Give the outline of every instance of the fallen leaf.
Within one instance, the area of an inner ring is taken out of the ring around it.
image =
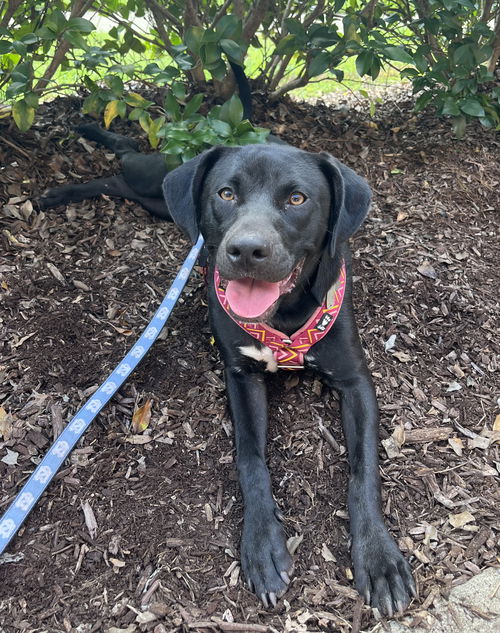
[[[397,457],[401,454],[401,447],[404,443],[405,439],[405,433],[403,425],[399,425],[394,431],[392,435],[388,438],[382,441],[382,445],[383,445],[389,459]]]
[[[422,264],[417,267],[418,272],[422,275],[429,278],[433,279],[437,279],[437,274],[435,270],[428,260],[425,260]]]
[[[46,265],[49,270],[56,280],[57,280],[62,284],[66,284],[66,281],[64,277],[57,267],[53,264],[49,262]]]
[[[493,431],[500,431],[500,414],[498,414],[495,419],[494,423],[493,424]]]
[[[321,554],[325,561],[330,562],[336,562],[336,558],[335,557],[326,544],[327,543],[323,543],[322,546]]]
[[[147,429],[149,425],[151,417],[151,410],[152,402],[149,398],[144,405],[135,410],[132,420],[132,428],[135,433],[141,433]]]
[[[295,535],[287,539],[287,548],[290,554],[293,555],[296,551],[303,540],[304,536],[303,534],[299,535]]]
[[[460,528],[469,523],[475,521],[475,517],[468,511],[464,511],[457,514],[449,514],[448,519],[449,523],[455,528]]]
[[[112,564],[113,566],[117,568],[121,568],[125,566],[126,563],[123,561],[115,558],[111,558],[110,556],[109,560]]]
[[[133,444],[136,445],[140,445],[148,443],[152,441],[153,439],[151,436],[147,435],[132,435],[125,438],[125,442]]]
[[[19,454],[18,452],[12,451],[10,449],[6,448],[7,454],[0,460],[4,463],[8,465],[17,465],[17,462]]]
[[[437,529],[432,525],[427,525],[425,529],[424,544],[428,546],[429,545],[431,540],[436,541],[438,540],[438,536]]]
[[[460,390],[464,387],[458,383],[459,382],[454,381],[450,382],[448,388],[447,387],[447,392],[451,392]]]
[[[463,441],[459,438],[453,437],[455,438],[450,438],[448,439],[448,443],[456,454],[461,457],[463,453]]]
[[[396,335],[394,334],[392,334],[385,343],[384,345],[385,351],[389,351],[390,350],[394,347],[396,339]]]
[[[491,438],[482,436],[481,435],[477,435],[468,441],[468,447],[472,449],[477,448],[485,450],[490,446],[491,442]]]
[[[396,221],[399,222],[403,221],[404,220],[409,217],[409,214],[403,211],[399,211],[397,215]]]
[[[146,624],[154,621],[158,619],[158,616],[150,611],[146,611],[138,614],[135,621],[139,624]]]
[[[411,357],[407,354],[401,351],[396,351],[398,352],[393,352],[393,356],[397,358],[400,362],[405,362],[403,363],[409,362],[411,361]]]
[[[95,538],[97,534],[98,525],[93,511],[88,501],[81,502],[81,507],[83,511],[84,515],[85,523],[89,532],[91,539]]]
[[[20,338],[19,340],[12,344],[12,347],[16,348],[20,346],[27,340],[36,334],[36,332],[34,332],[32,333],[27,335]]]
[[[0,406],[0,437],[3,437],[4,441],[7,441],[10,437],[12,430],[12,422],[11,417],[4,408]]]

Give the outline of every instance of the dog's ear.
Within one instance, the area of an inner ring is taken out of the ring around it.
[[[176,168],[165,176],[162,186],[164,198],[169,212],[173,220],[187,235],[194,244],[197,240],[199,231],[199,197],[204,180],[209,170],[219,158],[224,148],[220,147],[214,147]]]
[[[329,184],[331,193],[331,200],[326,242],[320,260],[315,278],[310,290],[317,301],[320,305],[334,280],[334,275],[340,264],[339,258],[335,256],[338,247],[356,232],[361,225],[369,210],[371,202],[371,191],[366,181],[349,168],[341,163],[329,154],[323,152],[318,155],[319,165]]]
[[[371,202],[371,191],[368,183],[351,169],[327,153],[323,152],[319,154],[320,166],[330,186],[331,192],[331,204],[328,228],[328,240],[327,247],[329,256],[334,257],[337,244],[344,242],[358,230],[368,213]]]

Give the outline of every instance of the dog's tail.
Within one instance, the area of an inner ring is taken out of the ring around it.
[[[228,61],[234,75],[238,89],[239,96],[243,106],[243,118],[252,121],[253,112],[252,103],[252,95],[250,85],[243,66],[229,60]]]
[[[77,127],[77,131],[85,138],[99,143],[113,152],[120,159],[124,154],[132,152],[134,153],[139,151],[139,145],[137,141],[131,138],[104,130],[96,123],[91,123],[87,124],[82,124]]]

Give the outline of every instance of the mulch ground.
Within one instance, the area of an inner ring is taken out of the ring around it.
[[[242,509],[234,463],[234,450],[222,379],[222,366],[209,334],[203,281],[195,275],[160,341],[89,430],[9,548],[9,556],[0,561],[0,623],[5,631],[134,632],[278,631],[282,632],[355,631],[374,623],[372,611],[362,606],[354,589],[350,567],[346,497],[348,470],[336,398],[311,373],[271,376],[269,458],[277,500],[285,515],[285,527],[296,548],[294,582],[276,609],[266,612],[244,585],[238,562]],[[426,115],[413,115],[409,100],[401,99],[380,106],[373,118],[364,110],[285,102],[267,109],[258,104],[259,121],[303,149],[329,151],[369,179],[375,194],[374,210],[352,245],[355,256],[355,302],[362,339],[376,383],[381,414],[381,470],[386,521],[415,570],[420,595],[408,611],[416,624],[438,597],[498,560],[499,507],[499,381],[498,376],[499,286],[498,210],[500,206],[500,142],[492,133],[474,127],[465,141],[454,141],[446,124]],[[80,118],[78,100],[66,98],[45,106],[35,126],[23,136],[3,121],[0,130],[0,301],[0,511],[4,510],[59,431],[119,361],[148,322],[188,249],[176,228],[153,219],[134,203],[102,198],[39,214],[33,203],[46,186],[117,172],[117,160],[72,133]],[[133,410],[149,401],[153,407],[149,427],[141,434],[132,429]]]

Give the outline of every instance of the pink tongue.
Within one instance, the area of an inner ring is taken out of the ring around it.
[[[261,316],[280,296],[279,286],[279,282],[274,283],[248,278],[241,278],[243,279],[233,280],[228,282],[226,290],[226,297],[232,311],[238,316],[249,319]]]

